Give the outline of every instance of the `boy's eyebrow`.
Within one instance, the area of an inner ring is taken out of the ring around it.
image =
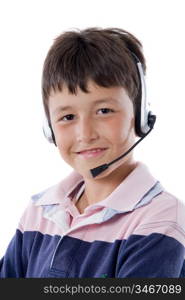
[[[93,102],[93,105],[98,104],[105,103],[109,102],[110,104],[110,102],[115,103],[116,99],[111,97],[106,98],[100,99],[99,99]],[[68,106],[64,106],[60,105],[60,106],[56,108],[53,112],[54,115],[58,113],[59,112],[65,111],[69,109],[71,109],[74,107],[67,105]]]

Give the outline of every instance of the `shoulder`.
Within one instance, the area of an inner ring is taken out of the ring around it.
[[[185,203],[180,199],[171,193],[165,190],[162,191],[162,192],[152,199],[152,201],[150,207],[149,206],[150,212],[147,218],[151,218],[153,215],[154,217],[157,215],[159,216],[161,220],[167,220],[178,223],[180,225],[185,225]]]
[[[38,229],[40,224],[43,217],[43,212],[46,206],[44,205],[39,205],[39,201],[43,201],[41,200],[46,198],[53,188],[54,190],[54,186],[53,186],[37,193],[32,195],[28,201],[27,205],[20,219],[19,224],[19,230],[23,232],[26,231],[33,231]]]
[[[144,208],[143,211],[142,219],[139,225],[135,231],[136,234],[147,235],[153,233],[159,233],[173,238],[185,245],[185,205],[183,201],[167,191],[164,191],[152,199],[151,203]]]
[[[29,230],[39,230],[42,225],[45,227],[48,225],[45,223],[49,221],[45,219],[45,215],[56,210],[58,206],[62,204],[67,195],[71,193],[75,188],[82,180],[81,176],[77,173],[73,171],[73,172],[57,183],[37,193],[33,194],[29,200],[28,204],[20,220],[19,227],[21,231]]]

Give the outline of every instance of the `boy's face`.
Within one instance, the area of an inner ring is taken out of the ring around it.
[[[62,92],[51,93],[49,100],[49,108],[52,126],[58,148],[63,159],[85,178],[93,178],[89,170],[105,163],[108,163],[116,158],[125,152],[134,144],[135,138],[133,105],[126,91],[123,87],[116,87],[106,88],[98,86],[92,81],[89,81],[88,87],[89,93],[85,93],[78,88],[76,95],[70,94],[66,86],[63,86]],[[108,175],[114,170],[123,167],[132,160],[132,152],[114,165],[96,178],[101,178]]]

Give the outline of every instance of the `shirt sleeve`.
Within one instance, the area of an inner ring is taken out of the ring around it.
[[[17,278],[21,277],[25,277],[25,267],[27,264],[26,260],[26,256],[23,251],[23,233],[18,229],[17,229],[15,234],[12,239],[8,247],[4,256],[0,261],[0,278],[5,278],[10,277]]]
[[[121,278],[131,277],[136,278],[155,278],[159,277],[164,278],[176,278],[180,277],[184,263],[185,248],[183,244],[174,238],[170,236],[156,232],[146,235],[133,234],[125,241],[123,241],[118,261],[118,271],[116,277]]]

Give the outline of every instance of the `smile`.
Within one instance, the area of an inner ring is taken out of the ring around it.
[[[106,148],[96,148],[98,149],[87,150],[80,152],[76,153],[81,156],[81,157],[86,159],[87,158],[96,157],[101,155],[105,153],[104,152],[108,149]]]

